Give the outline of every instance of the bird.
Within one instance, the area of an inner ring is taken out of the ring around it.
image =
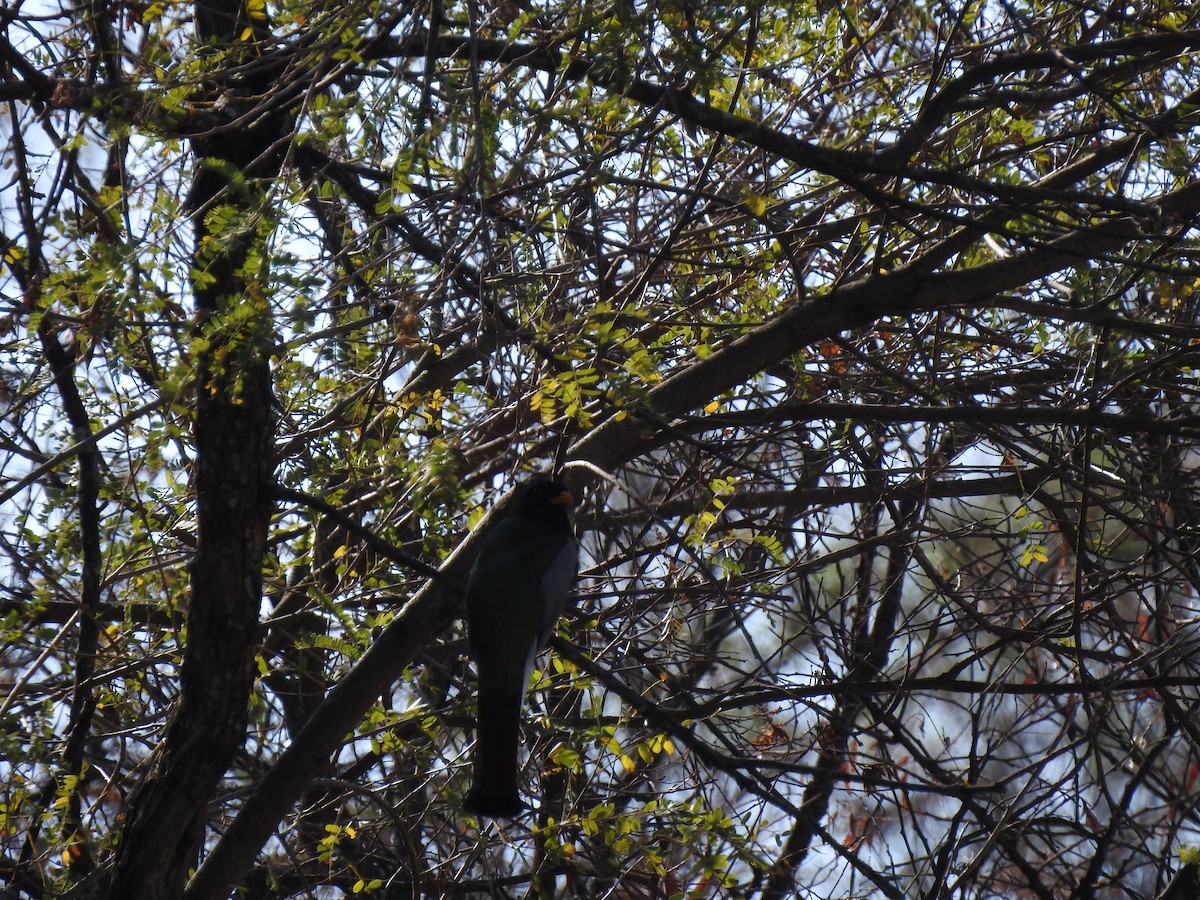
[[[578,548],[569,514],[576,501],[559,481],[543,476],[522,483],[508,511],[484,538],[479,555],[469,573],[466,589],[466,613],[469,651],[475,662],[478,679],[478,725],[474,754],[473,785],[463,803],[467,811],[483,817],[515,818],[526,809],[518,793],[517,765],[520,716],[534,661],[545,646],[565,608],[568,593],[578,571]]]

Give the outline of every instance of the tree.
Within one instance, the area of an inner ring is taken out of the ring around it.
[[[720,2],[289,4],[203,0],[190,5],[93,2],[60,9],[21,3],[0,12],[0,96],[7,113],[0,224],[4,269],[0,523],[3,558],[3,872],[8,894],[170,898],[331,896],[1150,897],[1186,892],[1200,845],[1197,592],[1197,254],[1200,13],[1174,3],[725,4]],[[537,810],[510,826],[480,823],[463,812],[474,691],[458,617],[462,583],[482,533],[520,475],[555,469],[578,496],[584,574],[526,712],[524,785]]]

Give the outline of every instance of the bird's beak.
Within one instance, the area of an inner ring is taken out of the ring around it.
[[[575,506],[575,500],[573,496],[569,491],[565,490],[546,501],[553,505],[561,505],[571,507]]]

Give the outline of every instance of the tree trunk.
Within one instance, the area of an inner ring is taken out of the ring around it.
[[[272,322],[261,271],[247,271],[247,259],[268,233],[266,191],[281,169],[280,139],[290,131],[290,121],[268,111],[234,133],[214,133],[193,139],[198,172],[188,201],[196,238],[192,266],[197,313],[194,493],[196,500],[197,536],[178,701],[147,776],[130,799],[109,896],[145,900],[181,897],[190,870],[196,866],[210,802],[245,734],[262,595],[263,558],[272,507],[274,468],[271,372]],[[201,39],[228,44],[241,40],[237,4],[199,3],[195,12]],[[269,87],[262,79],[244,78],[234,91],[223,85],[222,94],[249,105],[260,101]],[[209,218],[216,207],[228,214]]]

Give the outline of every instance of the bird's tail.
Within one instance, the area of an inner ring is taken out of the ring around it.
[[[468,811],[481,816],[511,818],[517,816],[526,808],[519,797],[517,783],[519,730],[522,696],[490,692],[479,697],[478,728],[474,759],[474,783],[465,800],[465,806]]]

